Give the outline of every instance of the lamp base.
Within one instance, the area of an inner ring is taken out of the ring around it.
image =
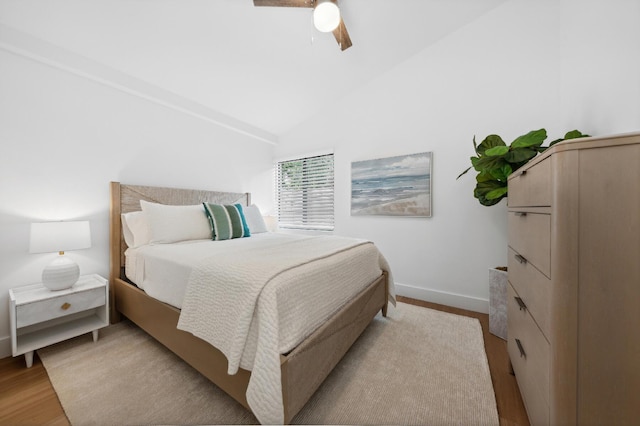
[[[80,273],[78,264],[73,260],[63,254],[61,254],[52,262],[44,268],[42,275],[42,282],[44,286],[53,291],[67,289],[73,286],[78,280]]]

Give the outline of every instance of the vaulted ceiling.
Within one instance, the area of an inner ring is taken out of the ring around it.
[[[98,72],[90,64],[98,64],[126,77],[131,90],[145,93],[154,87],[154,95],[170,102],[196,106],[199,114],[212,114],[256,129],[272,141],[299,123],[328,108],[350,91],[390,69],[507,0],[339,0],[341,11],[354,46],[341,52],[331,33],[318,33],[313,27],[311,9],[254,7],[252,0],[0,0],[0,29],[44,42],[39,56],[48,56],[43,50],[58,49],[57,62],[75,55],[75,69],[84,67],[89,74]],[[14,50],[20,38],[4,36],[0,30],[0,47]],[[29,51],[28,42],[17,50]]]

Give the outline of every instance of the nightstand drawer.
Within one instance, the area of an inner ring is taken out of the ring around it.
[[[531,264],[527,262],[521,262],[518,257],[518,253],[509,247],[508,254],[508,279],[511,284],[520,297],[522,302],[533,317],[544,335],[548,338],[550,327],[550,304],[551,280],[544,275]]]
[[[106,295],[104,286],[85,291],[67,294],[61,296],[16,306],[16,326],[19,328],[39,323],[45,321],[102,306],[106,304]]]
[[[508,340],[507,344],[509,355],[526,408],[532,425],[549,425],[549,379],[550,365],[549,358],[550,346],[526,309],[521,309],[514,297],[518,296],[511,285],[508,285]]]
[[[551,180],[550,159],[548,158],[539,163],[519,173],[517,170],[509,180],[508,203],[509,207],[544,207],[551,206]]]
[[[551,216],[547,214],[513,211],[508,211],[508,224],[509,246],[520,255],[520,261],[530,263],[546,276],[551,278],[550,272],[551,228]]]

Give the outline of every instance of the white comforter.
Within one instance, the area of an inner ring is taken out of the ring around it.
[[[246,399],[260,423],[280,424],[284,422],[280,369],[281,342],[278,306],[303,309],[307,318],[318,325],[341,307],[320,299],[305,298],[305,294],[318,296],[316,275],[331,275],[331,261],[352,262],[352,258],[343,255],[352,250],[366,250],[375,253],[380,269],[389,271],[386,261],[371,242],[349,238],[314,236],[289,236],[277,240],[265,239],[248,249],[238,245],[230,246],[230,250],[201,261],[193,268],[183,302],[178,328],[190,332],[208,342],[225,354],[229,363],[228,374],[235,374],[239,367],[252,371]],[[348,284],[331,290],[345,293],[343,304],[362,289],[352,288]],[[257,332],[257,339],[249,339],[250,329]],[[390,293],[393,302],[393,284],[390,279]],[[281,284],[296,281],[296,287]],[[308,299],[306,304],[300,302]]]

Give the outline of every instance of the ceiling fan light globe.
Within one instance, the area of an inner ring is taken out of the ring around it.
[[[336,3],[330,0],[323,1],[319,0],[314,9],[313,15],[314,25],[319,32],[330,32],[337,28],[341,20],[340,11]]]

